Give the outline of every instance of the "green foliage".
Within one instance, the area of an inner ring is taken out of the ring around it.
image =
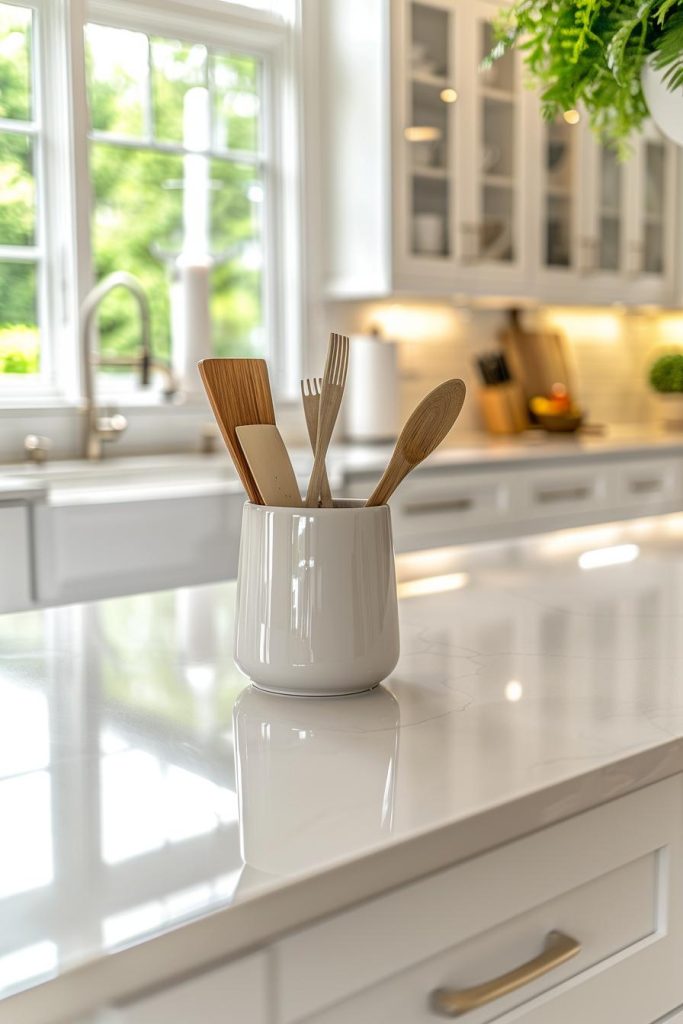
[[[667,354],[659,357],[650,368],[649,379],[651,385],[655,391],[663,393],[678,393],[683,392],[683,354]]]
[[[86,50],[90,118],[93,129],[140,142],[132,148],[101,140],[90,143],[90,167],[94,199],[92,228],[96,280],[116,270],[127,270],[140,278],[150,300],[153,350],[157,358],[170,358],[170,267],[182,241],[183,157],[144,148],[147,133],[145,116],[148,40],[143,34],[89,25]],[[260,247],[259,205],[248,198],[254,186],[260,186],[260,168],[228,157],[211,161],[211,248],[219,257],[211,273],[211,310],[215,350],[222,355],[257,355],[262,324],[262,272],[244,257],[250,245]],[[215,146],[226,150],[256,152],[259,146],[259,62],[249,56],[209,53],[205,46],[157,38],[151,39],[151,112],[154,139],[180,144],[185,90],[195,85],[212,85]],[[29,261],[0,261],[0,373],[34,373],[38,366],[36,266]],[[24,246],[35,244],[35,189],[32,139],[26,134],[0,132],[0,244]],[[30,120],[32,107],[30,80],[31,15],[29,10],[0,3],[0,118]],[[100,318],[100,340],[103,353],[129,356],[138,350],[140,335],[139,315],[132,297],[118,289],[103,302]]]
[[[625,154],[629,135],[639,129],[648,112],[641,85],[641,70],[651,54],[656,67],[665,68],[669,88],[683,85],[683,0],[518,0],[501,12],[496,22],[497,43],[488,60],[495,59],[514,46],[521,49],[533,83],[541,89],[544,117],[552,119],[565,110],[584,105],[596,134]]]
[[[9,373],[18,374],[37,373],[39,368],[39,340],[37,328],[23,326],[12,327],[0,329],[0,373]]]

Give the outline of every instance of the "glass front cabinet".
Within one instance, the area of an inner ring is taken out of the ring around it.
[[[525,86],[521,53],[510,53],[486,69],[481,66],[493,43],[492,21],[500,4],[487,0],[327,0],[322,9],[321,85],[330,109],[327,134],[323,128],[323,173],[330,168],[323,190],[323,233],[330,243],[329,297],[364,297],[396,293],[449,296],[487,294],[561,302],[674,302],[678,298],[675,272],[675,205],[680,163],[678,151],[651,127],[633,143],[632,156],[625,162],[595,140],[581,111],[566,111],[550,124],[543,120],[537,95]]]

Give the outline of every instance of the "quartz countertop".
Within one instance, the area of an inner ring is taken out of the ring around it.
[[[180,962],[188,972],[252,948],[309,921],[683,770],[683,514],[550,534],[540,537],[400,556],[398,563],[403,653],[387,684],[357,698],[300,699],[268,695],[248,686],[231,662],[234,584],[226,583],[0,617],[0,986],[0,1023],[20,1024],[74,1019],[100,1003],[115,1002],[168,980]]]

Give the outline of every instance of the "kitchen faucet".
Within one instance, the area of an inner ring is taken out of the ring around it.
[[[82,304],[82,359],[84,370],[85,416],[84,446],[86,459],[98,459],[102,458],[104,442],[116,440],[127,427],[127,419],[119,412],[110,409],[106,415],[100,415],[96,400],[96,368],[101,367],[134,367],[140,370],[140,382],[143,387],[150,386],[150,369],[157,369],[166,375],[167,385],[163,393],[165,398],[171,398],[179,389],[169,366],[152,359],[151,351],[149,302],[140,281],[129,272],[120,271],[108,275],[92,289]],[[138,303],[141,326],[141,350],[139,356],[104,356],[95,352],[93,329],[97,312],[103,299],[116,287],[123,287],[131,293]]]

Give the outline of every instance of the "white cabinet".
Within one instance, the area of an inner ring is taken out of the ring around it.
[[[567,1024],[598,1019],[621,1024],[649,1024],[682,1000],[683,982],[679,968],[683,926],[682,890],[683,786],[679,775],[360,906],[281,941],[275,946],[278,1024],[351,1024],[356,1021],[390,1020],[396,1024],[427,1024],[441,1018],[432,1005],[436,990],[464,990],[521,967],[521,985],[499,993],[466,1014],[471,1024],[484,1024],[505,1014],[525,1024]],[[550,932],[560,931],[579,947],[572,957],[534,978],[524,967],[538,956]]]
[[[32,600],[31,561],[31,542],[29,522],[29,510],[25,504],[0,505],[0,612],[8,612],[22,610],[31,606]]]
[[[594,140],[585,116],[576,123],[543,121],[537,96],[523,87],[522,54],[512,51],[486,71],[479,68],[492,43],[491,21],[500,5],[492,0],[328,0],[311,11],[318,20],[319,63],[318,88],[320,143],[322,285],[328,298],[363,298],[401,292],[426,295],[479,294],[522,295],[563,302],[672,302],[675,298],[675,229],[679,161],[676,148],[650,127],[634,142],[631,160],[621,164]]]
[[[102,1023],[111,1024],[188,1024],[192,1021],[199,1021],[203,1024],[270,1024],[267,958],[267,953],[259,953],[245,959],[216,968],[117,1008],[103,1018]]]
[[[673,456],[589,458],[518,466],[513,461],[486,471],[468,463],[440,469],[429,467],[419,468],[407,478],[390,501],[395,550],[401,552],[525,534],[661,513],[680,511],[683,501],[683,468],[678,457]],[[346,487],[345,497],[366,498],[376,483],[375,475],[352,475]]]
[[[42,604],[63,603],[228,579],[236,574],[242,499],[240,495],[214,495],[183,497],[46,504],[36,508],[35,519],[38,600]]]

